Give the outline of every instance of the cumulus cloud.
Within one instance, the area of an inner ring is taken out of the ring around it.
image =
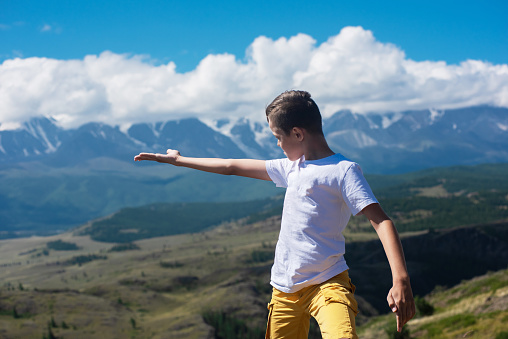
[[[65,127],[75,127],[90,121],[99,121],[114,125],[166,120],[190,116],[206,118],[241,117],[263,119],[265,106],[279,93],[288,89],[304,89],[310,91],[326,116],[340,109],[349,109],[360,113],[432,108],[451,108],[485,104],[508,107],[508,64],[494,65],[484,61],[467,60],[457,65],[449,65],[444,62],[417,62],[406,58],[403,50],[394,45],[377,41],[371,32],[360,27],[345,27],[339,34],[318,45],[311,36],[303,34],[275,40],[260,36],[247,48],[245,62],[230,54],[211,54],[204,58],[193,71],[178,74],[174,62],[155,66],[148,57],[121,55],[106,51],[99,55],[90,55],[81,60],[59,60],[43,58],[9,59],[0,64],[0,123],[19,123],[37,115],[52,116]]]

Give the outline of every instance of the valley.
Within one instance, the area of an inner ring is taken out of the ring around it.
[[[121,246],[111,243],[93,241],[79,229],[50,237],[35,237],[0,241],[0,338],[41,338],[50,334],[60,338],[88,338],[98,335],[109,338],[261,338],[265,325],[270,292],[269,275],[280,218],[272,217],[265,220],[248,224],[241,220],[222,224],[216,228],[201,232],[138,240],[131,246]],[[478,335],[488,323],[490,333],[501,332],[504,324],[501,320],[508,317],[507,288],[508,222],[481,226],[429,232],[407,233],[402,235],[415,295],[423,296],[438,309],[432,318],[418,318],[409,323],[411,333],[424,333],[417,338],[428,338],[425,334],[441,324],[441,319],[463,312],[482,316],[468,326]],[[370,333],[382,333],[395,321],[393,315],[386,315],[385,295],[390,286],[390,273],[381,245],[372,232],[349,232],[345,234],[348,241],[346,259],[352,268],[350,274],[357,287],[357,296],[361,312],[357,320],[366,339]],[[472,298],[490,298],[488,303],[467,309],[458,307]],[[473,279],[466,292],[458,292],[456,285],[468,284],[466,280],[486,274],[490,284],[477,283],[481,278]],[[54,250],[55,244],[76,244],[77,250]],[[309,338],[319,338],[317,327],[313,326]],[[477,335],[470,338],[485,338]],[[473,252],[480,255],[466,255]]]

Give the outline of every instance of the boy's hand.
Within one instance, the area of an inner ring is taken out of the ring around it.
[[[134,161],[140,161],[144,160],[155,161],[163,163],[167,163],[172,164],[174,165],[180,156],[180,152],[176,150],[168,149],[166,153],[167,154],[153,153],[141,153],[138,155],[134,157]]]
[[[399,282],[394,282],[393,286],[388,293],[387,300],[392,312],[396,313],[397,327],[397,331],[401,333],[403,325],[413,318],[416,312],[415,309],[415,305],[411,288],[409,281],[401,281]]]
[[[397,232],[391,220],[382,209],[379,204],[375,203],[364,208],[362,212],[370,221],[372,225],[375,229],[382,243],[392,271],[393,285],[388,294],[387,299],[389,305],[392,311],[396,313],[397,325],[397,330],[401,333],[403,325],[407,323],[415,314],[415,305],[412,293],[409,277],[406,266],[401,243]]]

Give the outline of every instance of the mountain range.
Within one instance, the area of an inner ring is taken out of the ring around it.
[[[383,174],[400,173],[434,167],[499,162],[508,162],[508,108],[477,106],[458,109],[438,110],[433,109],[395,113],[385,113],[357,114],[346,110],[340,111],[323,120],[323,130],[332,149],[361,164],[365,172]],[[182,154],[198,157],[259,158],[263,159],[284,157],[266,123],[254,122],[243,118],[206,121],[193,118],[152,123],[137,123],[125,129],[100,123],[89,123],[74,129],[63,129],[51,118],[34,118],[15,130],[0,130],[0,166],[7,168],[22,162],[37,161],[52,167],[72,166],[100,157],[106,157],[129,161],[139,152],[163,152],[168,148],[178,149]]]

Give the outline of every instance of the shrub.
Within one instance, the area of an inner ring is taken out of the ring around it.
[[[65,242],[61,240],[57,240],[55,241],[51,241],[46,244],[47,249],[52,249],[58,251],[67,251],[78,250],[79,248],[75,243]]]
[[[59,337],[56,337],[52,331],[50,323],[48,321],[47,332],[48,330],[48,335],[43,335],[43,339],[56,339]]]
[[[419,316],[429,316],[433,314],[434,312],[434,306],[431,305],[428,301],[423,298],[416,296],[415,299],[415,303],[418,317]]]
[[[90,255],[85,255],[75,256],[65,262],[65,264],[72,265],[77,264],[80,266],[85,263],[87,263],[96,260],[106,260],[108,256],[103,256],[92,254],[88,254]]]
[[[53,317],[51,317],[51,319],[49,323],[49,325],[53,328],[58,328],[58,326],[55,321]]]
[[[267,261],[274,259],[274,255],[273,251],[261,250],[254,250],[251,252],[251,256],[248,262],[251,263],[263,263]]]
[[[249,328],[244,321],[220,311],[205,311],[202,315],[204,321],[215,329],[215,338],[222,339],[235,339],[239,338],[250,339],[258,339],[264,338],[264,330],[257,328]]]
[[[178,268],[183,266],[183,264],[176,261],[172,262],[166,262],[160,261],[160,266],[164,268]]]
[[[389,339],[411,339],[410,332],[407,326],[403,327],[401,332],[397,331],[396,323],[392,322],[391,321],[390,325],[385,328],[385,332],[387,335]]]
[[[140,250],[140,247],[134,243],[126,243],[124,244],[120,244],[114,245],[110,250],[109,248],[108,252],[119,252],[133,250]]]

